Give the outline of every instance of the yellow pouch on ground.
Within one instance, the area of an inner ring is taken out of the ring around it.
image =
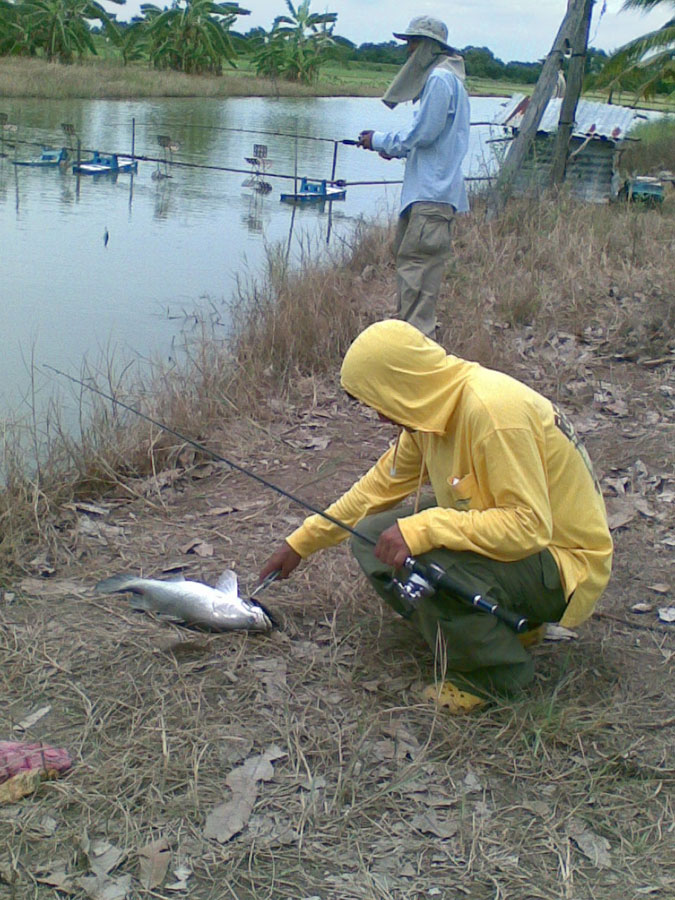
[[[452,714],[464,714],[484,706],[486,701],[468,692],[461,690],[449,681],[445,681],[441,684],[428,686],[423,693],[424,698],[434,702],[439,706],[445,708]]]
[[[36,769],[19,772],[0,785],[0,804],[12,804],[17,802],[24,797],[29,795],[35,791],[42,781],[48,777],[44,770]]]

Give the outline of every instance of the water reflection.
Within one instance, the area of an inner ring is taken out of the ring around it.
[[[239,100],[75,101],[2,100],[0,110],[17,131],[0,130],[0,203],[0,327],[7,339],[0,360],[0,409],[22,395],[27,375],[23,361],[33,340],[36,358],[65,369],[79,369],[82,357],[100,347],[118,348],[119,352],[168,355],[179,326],[173,314],[193,307],[205,297],[220,305],[232,297],[238,278],[261,271],[268,247],[278,244],[293,264],[306,253],[306,248],[344,237],[360,218],[386,218],[397,208],[400,185],[347,186],[346,200],[338,208],[329,203],[303,208],[282,204],[278,197],[295,183],[292,177],[330,178],[332,173],[348,182],[395,180],[402,178],[403,164],[333,142],[355,136],[365,124],[389,129],[407,121],[411,111],[403,107],[388,112],[377,99],[345,98],[276,100],[248,98]],[[15,139],[34,142],[20,145],[27,153],[39,145],[80,147],[82,156],[89,150],[152,157],[160,162],[140,162],[137,175],[74,176],[70,165],[65,171],[16,168],[12,163]],[[260,178],[251,162],[257,144],[266,146],[269,163]],[[474,118],[486,119],[497,104],[474,102]],[[482,140],[472,134],[473,166],[481,166]],[[195,163],[206,168],[172,167],[171,162]],[[271,192],[258,189],[257,182],[271,184]],[[72,134],[64,134],[63,123],[72,124]]]

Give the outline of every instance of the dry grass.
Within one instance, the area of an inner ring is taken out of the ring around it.
[[[378,94],[378,89],[367,84],[340,84],[331,79],[310,86],[286,81],[260,78],[250,72],[226,70],[222,76],[208,76],[188,75],[171,71],[159,71],[140,64],[123,65],[120,61],[91,60],[78,65],[63,65],[42,60],[4,57],[0,69],[0,96],[9,97],[52,99],[86,98],[111,99],[139,99],[147,97],[193,97],[216,98],[259,96],[263,97],[328,96],[345,93],[351,96],[370,96]]]
[[[268,256],[268,271],[260,281],[253,279],[241,286],[230,316],[235,330],[235,368],[237,389],[245,391],[249,398],[266,394],[270,388],[285,390],[297,376],[321,375],[335,371],[344,353],[358,331],[379,317],[379,302],[363,303],[369,288],[364,279],[372,281],[391,264],[387,230],[363,226],[356,229],[349,242],[334,250],[327,261],[314,266],[312,248],[304,248],[300,269],[290,269],[286,262],[284,248],[279,247]]]
[[[492,340],[495,323],[505,327],[530,326],[542,342],[552,333],[566,331],[616,357],[637,359],[663,356],[672,348],[674,328],[673,278],[670,261],[675,248],[673,232],[674,196],[660,209],[648,211],[638,205],[618,204],[610,206],[583,204],[564,196],[530,201],[522,199],[512,203],[499,221],[487,222],[478,203],[471,217],[459,219],[454,246],[454,257],[446,284],[445,306],[440,315],[447,341],[462,355],[476,356],[471,345],[476,344],[478,351],[492,345],[496,363],[501,350]]]
[[[105,840],[124,853],[111,877],[134,876],[131,898],[172,896],[164,887],[144,891],[138,880],[138,849],[161,836],[170,844],[172,870],[183,864],[191,871],[188,895],[202,900],[320,897],[324,900],[417,900],[437,888],[441,897],[613,900],[617,897],[670,897],[675,884],[673,818],[672,635],[651,625],[640,631],[597,618],[572,646],[545,645],[537,651],[538,680],[525,698],[460,721],[438,714],[420,699],[421,686],[433,679],[433,660],[420,639],[369,596],[348,553],[325,553],[287,584],[276,586],[267,599],[283,620],[283,631],[268,636],[198,635],[128,612],[122,600],[91,600],[91,584],[117,569],[158,573],[169,563],[182,562],[190,576],[210,581],[218,568],[233,564],[249,583],[268,547],[298,516],[283,503],[249,491],[247,484],[218,467],[205,479],[189,468],[163,493],[163,509],[141,501],[110,504],[103,517],[75,511],[62,521],[62,542],[77,561],[60,564],[56,578],[23,580],[0,606],[2,645],[0,720],[4,734],[31,711],[49,705],[52,710],[27,736],[69,748],[77,763],[71,775],[0,813],[0,870],[14,886],[0,884],[0,896],[48,898],[53,890],[37,880],[61,867],[67,871],[74,897],[85,898],[75,883],[90,868],[82,846]],[[287,409],[268,436],[251,425],[223,438],[223,443],[247,447],[259,470],[286,486],[311,477],[320,483],[300,489],[325,498],[349,482],[381,439],[372,420],[361,420],[318,384],[303,407]],[[223,845],[202,835],[208,812],[230,796],[224,777],[245,759],[278,747],[273,780],[260,784],[252,816],[239,834]],[[300,428],[320,428],[329,413],[336,447],[320,454],[299,451],[289,444]],[[200,560],[182,550],[195,535],[218,546],[218,560]],[[224,521],[206,513],[227,503],[238,508]],[[600,858],[592,863],[579,844],[599,848]],[[350,461],[330,470],[337,452]],[[99,529],[85,529],[81,520],[93,518]],[[644,528],[634,539],[649,540]]]
[[[435,675],[433,656],[417,636],[369,594],[346,548],[321,554],[265,597],[284,627],[268,636],[198,634],[129,612],[122,599],[92,597],[94,581],[120,570],[167,577],[169,567],[181,564],[189,577],[209,581],[230,565],[249,588],[269,550],[301,520],[302,511],[145,424],[134,426],[102,403],[76,443],[54,439],[39,478],[22,473],[19,454],[10,452],[14,493],[3,498],[3,534],[12,534],[12,554],[2,545],[6,590],[0,598],[0,737],[19,736],[13,726],[36,708],[52,707],[25,737],[68,748],[76,760],[72,773],[13,806],[0,808],[0,898],[46,900],[56,892],[42,880],[61,866],[76,900],[87,896],[79,878],[90,868],[89,844],[106,840],[123,852],[110,878],[132,877],[128,898],[170,898],[171,874],[152,891],[140,884],[138,850],[159,836],[168,839],[172,871],[184,864],[191,872],[186,895],[197,900],[417,900],[431,896],[477,900],[595,900],[675,896],[673,633],[652,614],[638,618],[630,609],[637,600],[672,606],[653,586],[672,583],[672,512],[665,500],[675,484],[672,468],[672,214],[665,210],[589,207],[565,201],[512,204],[501,222],[461,219],[440,312],[447,349],[508,370],[558,401],[581,423],[608,497],[642,504],[633,521],[616,532],[616,571],[599,613],[568,645],[546,644],[536,650],[537,680],[525,697],[458,721],[435,712],[419,695]],[[328,267],[289,273],[282,250],[271,255],[268,276],[241,289],[247,303],[231,345],[216,343],[206,317],[178,370],[155,372],[140,394],[131,394],[109,366],[97,383],[316,504],[327,503],[368,467],[388,438],[371,416],[356,415],[337,390],[334,373],[346,342],[368,319],[392,313],[393,275],[385,232],[369,230]],[[272,780],[260,784],[251,818],[224,844],[204,836],[205,818],[230,794],[224,779],[241,761],[278,747]],[[190,552],[196,540],[214,549],[212,558]],[[94,508],[83,502],[85,489],[96,494]]]

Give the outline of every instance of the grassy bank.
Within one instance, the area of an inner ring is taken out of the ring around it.
[[[56,432],[38,476],[26,477],[26,457],[14,451],[13,480],[0,502],[3,587],[0,597],[0,727],[2,733],[67,748],[75,761],[71,774],[6,807],[0,817],[0,895],[45,900],[54,896],[167,897],[178,893],[203,900],[299,900],[419,900],[422,896],[601,900],[674,895],[675,838],[672,826],[673,751],[673,626],[658,621],[657,607],[672,605],[674,349],[673,207],[590,206],[563,198],[513,202],[499,220],[486,222],[481,203],[457,223],[454,254],[438,306],[445,348],[511,373],[562,405],[590,449],[612,518],[616,550],[613,579],[596,615],[568,641],[534,648],[537,678],[522,697],[494,702],[476,716],[451,718],[422,699],[422,688],[444,674],[419,635],[374,598],[345,547],[324,552],[263,596],[283,627],[270,635],[200,633],[130,611],[124,599],[93,594],[95,581],[121,571],[167,578],[177,571],[210,584],[226,566],[236,569],[244,594],[270,551],[301,519],[302,510],[109,403],[100,405],[77,439]],[[336,380],[346,343],[369,321],[392,314],[394,283],[387,231],[368,227],[330,263],[289,272],[276,252],[257,282],[243,286],[233,341],[224,348],[205,323],[180,370],[161,370],[135,392],[110,367],[102,386],[309,501],[323,506],[362,474],[393,437],[391,430],[345,400]],[[204,827],[216,814],[222,823],[218,841]]]
[[[170,71],[158,71],[137,63],[126,66],[114,59],[92,59],[80,64],[66,66],[41,60],[0,57],[0,97],[51,99],[78,98],[122,99],[140,99],[150,97],[195,97],[218,98],[256,96],[381,96],[397,71],[397,66],[384,64],[344,64],[330,63],[323,67],[317,82],[309,86],[287,81],[257,78],[248,58],[239,59],[236,70],[227,69],[221,77],[186,75]],[[467,84],[471,94],[477,96],[509,96],[517,92],[531,93],[532,85],[521,85],[469,78]]]
[[[512,202],[500,220],[486,223],[478,201],[471,216],[458,219],[453,257],[439,307],[443,340],[454,352],[504,369],[513,365],[515,340],[525,335],[541,347],[562,330],[607,358],[639,360],[669,359],[674,334],[672,276],[673,208],[672,193],[661,208],[581,205],[569,199]],[[210,439],[213,429],[240,415],[271,415],[267,397],[293,398],[297,379],[333,376],[351,339],[370,320],[392,314],[393,275],[386,231],[363,227],[329,264],[317,266],[309,260],[300,272],[287,271],[282,254],[271,253],[267,272],[241,288],[242,294],[234,308],[235,334],[226,352],[205,327],[199,339],[189,339],[184,367],[167,372],[157,369],[140,391],[132,392],[111,373],[103,387],[110,393],[140,403],[153,417],[200,439]],[[21,570],[34,539],[58,542],[59,508],[76,498],[125,491],[125,479],[143,478],[163,467],[175,465],[180,449],[174,440],[111,411],[103,404],[75,439],[59,424],[57,404],[47,426],[33,422],[21,436],[10,427],[4,435],[4,468],[9,474],[8,488],[0,497],[0,557],[5,572]],[[37,479],[27,473],[26,448],[39,447],[42,458]],[[558,377],[561,385],[571,372],[561,361]]]

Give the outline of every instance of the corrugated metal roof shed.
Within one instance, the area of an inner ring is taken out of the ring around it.
[[[565,180],[572,193],[582,199],[594,202],[606,202],[616,196],[618,174],[616,170],[616,158],[628,132],[637,119],[648,118],[638,111],[615,105],[580,100],[577,107],[575,123],[570,141],[570,154],[567,165]],[[547,187],[552,158],[554,141],[552,137],[557,131],[562,99],[551,99],[546,107],[534,141],[528,155],[514,181],[514,190],[518,193],[538,191]],[[529,99],[520,93],[505,102],[493,119],[494,125],[501,125],[513,134],[519,130]]]
[[[637,110],[610,104],[579,100],[575,117],[574,136],[585,138],[591,131],[594,136],[619,142],[625,138],[636,119],[648,119]],[[522,122],[523,114],[529,100],[525,95],[519,94],[513,96],[495,116],[493,123],[513,128],[517,130]],[[538,131],[551,134],[557,131],[562,99],[551,99],[545,110]]]

